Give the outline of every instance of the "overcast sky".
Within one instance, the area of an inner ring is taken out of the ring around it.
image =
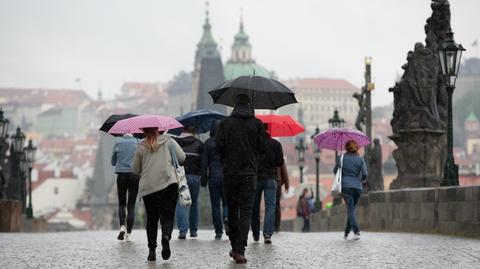
[[[100,84],[106,97],[113,97],[124,81],[168,81],[180,70],[192,70],[195,47],[201,35],[204,19],[205,1],[197,0],[22,0],[0,0],[0,87],[84,88],[94,97]],[[359,87],[363,79],[363,60],[365,56],[373,56],[373,78],[376,85],[373,102],[374,106],[388,104],[394,99],[388,91],[405,61],[407,51],[412,49],[415,42],[424,41],[424,24],[431,13],[430,0],[210,0],[210,17],[214,38],[221,44],[224,61],[229,57],[234,35],[238,30],[241,6],[244,11],[245,30],[250,36],[254,56],[259,64],[275,71],[280,78],[313,77],[344,78]],[[452,7],[452,24],[456,40],[467,48],[466,57],[476,56],[476,50],[471,45],[480,35],[480,0],[454,0]],[[81,78],[81,85],[75,82],[75,78]]]

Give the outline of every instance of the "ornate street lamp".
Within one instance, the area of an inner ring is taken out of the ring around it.
[[[33,146],[32,140],[30,140],[29,139],[28,146],[24,148],[25,161],[28,169],[29,193],[29,197],[28,206],[26,210],[26,215],[27,219],[33,219],[32,195],[32,177],[31,175],[36,156],[36,152],[37,148]]]
[[[21,131],[20,127],[17,127],[15,135],[12,137],[13,143],[13,148],[14,152],[19,154],[23,152],[24,145],[25,139],[26,138],[24,133]]]
[[[9,124],[9,120],[8,119],[4,117],[4,112],[2,108],[0,108],[0,139],[5,139],[7,136]]]
[[[444,169],[444,180],[441,185],[448,186],[455,186],[459,185],[458,176],[458,165],[455,164],[453,153],[453,122],[452,99],[456,81],[461,61],[462,52],[466,50],[459,44],[455,43],[452,32],[448,32],[445,40],[438,49],[438,53],[443,76],[444,74],[448,100],[448,116],[447,139],[447,154]]]
[[[313,137],[314,137],[320,133],[320,128],[319,130],[318,125],[314,133],[311,138],[312,144],[312,150],[314,154],[314,158],[316,163],[316,191],[315,208],[317,211],[321,211],[322,207],[322,202],[320,199],[319,183],[320,171],[320,157],[321,151],[317,144],[314,142]]]
[[[345,120],[342,118],[340,118],[339,113],[337,108],[335,108],[334,112],[333,117],[328,120],[329,126],[331,128],[343,128],[345,124]],[[334,198],[333,204],[336,205],[341,204],[341,198]],[[335,151],[335,162],[337,161],[338,157],[338,151]]]
[[[305,144],[304,138],[299,136],[297,144],[295,148],[296,150],[298,163],[300,171],[300,183],[303,183],[303,170],[305,163],[305,151],[309,149],[308,148]]]

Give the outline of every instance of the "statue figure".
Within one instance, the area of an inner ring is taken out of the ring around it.
[[[380,191],[384,190],[383,166],[382,161],[382,149],[379,138],[375,138],[373,147],[370,153],[368,163],[369,171],[368,182],[370,191]]]
[[[390,184],[390,189],[413,187],[426,187],[439,186],[442,179],[443,165],[445,156],[446,140],[445,132],[447,124],[447,95],[437,53],[437,49],[446,37],[446,33],[450,31],[450,9],[448,0],[432,0],[431,6],[432,14],[424,27],[426,36],[425,43],[416,43],[413,50],[407,53],[407,63],[402,66],[404,72],[400,80],[389,90],[394,96],[394,110],[391,122],[393,134],[390,138],[394,141],[398,148],[392,152],[398,169],[398,177]]]

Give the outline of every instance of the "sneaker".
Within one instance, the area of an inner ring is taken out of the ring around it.
[[[264,243],[267,244],[272,244],[271,236],[267,235],[265,235],[264,238]]]
[[[126,233],[125,237],[125,241],[128,242],[130,242],[132,240],[131,233]]]
[[[155,250],[149,250],[149,254],[147,258],[148,261],[156,261],[156,254]]]
[[[123,224],[120,228],[120,231],[118,236],[117,239],[122,241],[123,239],[124,241],[124,235],[125,237],[126,230],[124,225]]]
[[[197,232],[190,232],[190,236],[191,238],[195,238],[199,236],[198,235]]]
[[[169,242],[169,238],[166,236],[162,236],[161,243],[162,245],[162,249],[161,253],[162,257],[164,260],[168,260],[170,258],[171,252]]]
[[[236,253],[235,253],[233,258],[237,264],[242,264],[247,263],[247,260],[244,255]]]
[[[215,240],[221,240],[222,238],[222,234],[216,234],[215,236]]]
[[[180,233],[178,237],[178,239],[182,240],[186,239],[186,234],[184,234]]]
[[[348,240],[348,235],[344,235],[343,239],[346,240]]]
[[[359,240],[360,238],[360,234],[358,233],[354,235],[353,239],[355,240]]]

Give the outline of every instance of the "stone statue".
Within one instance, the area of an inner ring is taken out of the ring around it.
[[[447,122],[447,97],[437,53],[437,49],[446,37],[446,33],[450,31],[450,9],[448,0],[433,0],[431,4],[432,14],[428,19],[424,29],[426,34],[425,45],[421,43],[416,43],[413,51],[409,51],[407,55],[407,63],[402,66],[404,72],[400,81],[388,90],[394,94],[394,110],[391,122],[393,134],[390,138],[394,141],[398,148],[392,152],[398,169],[398,177],[390,184],[391,189],[414,187],[424,187],[439,186],[442,179],[443,165],[445,158],[446,137],[445,133]]]
[[[355,127],[359,130],[363,132],[363,127],[365,124],[366,110],[367,112],[366,104],[364,101],[366,93],[366,92],[363,86],[362,88],[362,92],[360,93],[354,93],[353,96],[358,101],[359,109],[355,123]]]
[[[384,190],[383,166],[382,161],[382,149],[379,138],[375,138],[373,147],[370,153],[368,163],[369,171],[368,182],[370,191],[380,191]]]

